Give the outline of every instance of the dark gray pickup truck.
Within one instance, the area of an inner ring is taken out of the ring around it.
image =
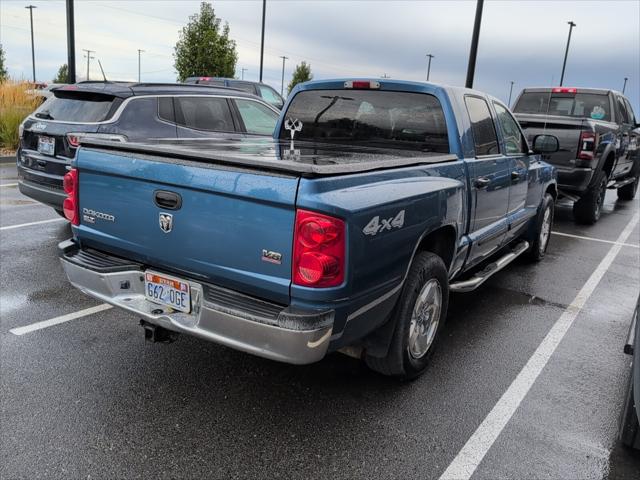
[[[556,87],[552,88],[530,88],[523,90],[517,99],[513,110],[528,139],[544,133],[556,136],[560,142],[560,148],[557,152],[544,156],[544,160],[555,166],[558,172],[559,187],[562,195],[574,201],[574,217],[579,223],[593,224],[599,219],[602,205],[607,188],[616,189],[620,200],[632,200],[637,190],[640,176],[640,130],[629,101],[619,92],[603,89]]]

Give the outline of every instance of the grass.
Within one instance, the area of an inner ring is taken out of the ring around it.
[[[4,150],[16,150],[19,145],[19,126],[26,116],[28,116],[39,105],[40,101],[37,97],[26,92],[32,87],[30,83],[10,80],[0,83],[0,148]]]

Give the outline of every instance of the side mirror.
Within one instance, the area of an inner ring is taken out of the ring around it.
[[[556,152],[559,150],[559,142],[558,138],[552,135],[538,135],[534,137],[533,144],[533,149],[534,153],[548,154]]]

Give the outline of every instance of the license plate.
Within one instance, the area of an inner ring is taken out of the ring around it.
[[[189,283],[176,278],[165,275],[147,271],[145,274],[145,297],[152,302],[168,306],[181,312],[190,313],[191,308],[190,291]]]
[[[55,155],[55,139],[51,137],[43,136],[38,136],[38,144],[37,148],[38,152],[43,154],[50,155]]]

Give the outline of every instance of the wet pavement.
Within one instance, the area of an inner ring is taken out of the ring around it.
[[[638,202],[617,202],[615,192],[608,192],[603,218],[593,227],[575,226],[569,206],[557,206],[554,230],[567,235],[553,235],[547,257],[537,266],[517,261],[473,293],[452,295],[446,329],[428,372],[413,383],[399,383],[370,372],[361,362],[337,353],[316,364],[300,367],[276,363],[183,335],[173,345],[146,344],[136,318],[113,308],[17,337],[9,330],[100,305],[67,284],[57,258],[56,244],[70,236],[69,226],[52,210],[18,194],[13,165],[0,166],[0,478],[402,478],[437,479],[446,470],[497,403],[603,259],[638,210]],[[537,379],[477,467],[472,478],[640,479],[640,456],[620,447],[615,436],[631,359],[621,352],[640,287],[640,231],[636,225]]]

